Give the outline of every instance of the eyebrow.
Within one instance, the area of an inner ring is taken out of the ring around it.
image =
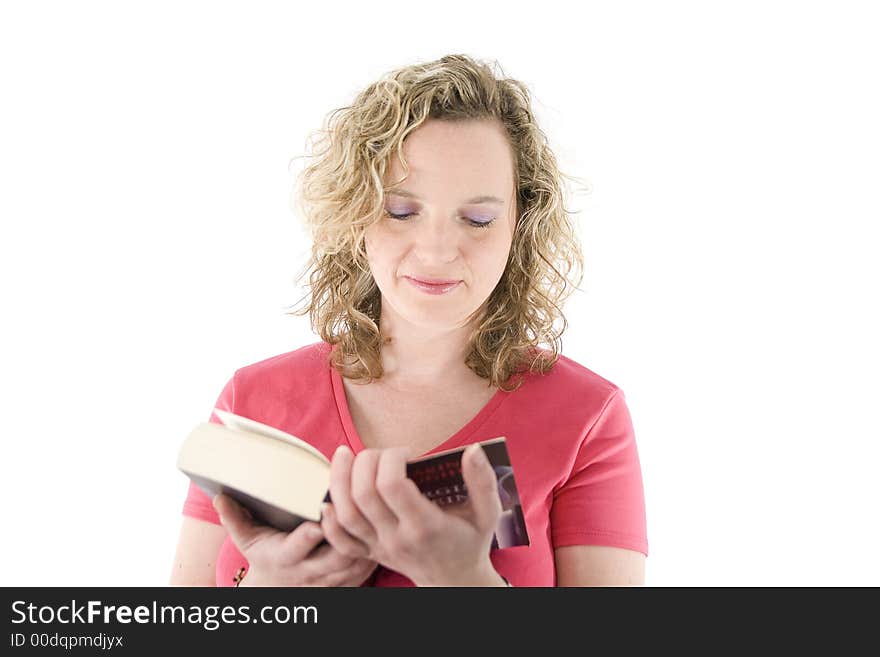
[[[494,203],[504,205],[505,203],[503,200],[495,196],[487,195],[480,195],[464,201],[465,204],[471,204]],[[401,196],[414,199],[421,200],[418,196],[404,189],[398,189],[394,190],[388,190],[385,194]]]

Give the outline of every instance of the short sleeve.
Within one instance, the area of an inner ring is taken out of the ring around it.
[[[551,536],[554,548],[571,545],[601,545],[624,548],[648,554],[644,490],[640,464],[631,417],[622,391],[618,387],[610,396],[594,425],[588,430],[577,452],[570,475],[564,483],[556,489],[551,510]]]
[[[186,498],[184,502],[182,511],[183,515],[221,525],[220,518],[213,506],[211,498],[194,483],[190,481]],[[217,400],[214,407],[225,411],[233,412],[234,394],[234,375],[225,385]],[[208,420],[213,423],[222,424],[212,410]]]

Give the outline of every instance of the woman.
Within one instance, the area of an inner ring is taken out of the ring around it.
[[[559,353],[561,304],[580,281],[565,278],[575,266],[582,270],[582,254],[562,201],[563,176],[532,114],[527,87],[467,57],[455,55],[393,71],[360,93],[351,106],[332,112],[311,165],[300,176],[299,200],[313,239],[308,306],[304,309],[323,341],[238,369],[221,394],[216,406],[280,428],[312,443],[331,459],[331,499],[318,522],[305,522],[288,534],[256,523],[229,497],[210,499],[191,483],[171,583],[212,585],[445,586],[643,585],[647,543],[642,478],[632,425],[621,389]],[[442,510],[422,496],[405,474],[406,459],[505,435],[531,544],[489,550],[501,507],[494,473],[477,446],[466,449],[461,466],[470,497],[466,505]]]

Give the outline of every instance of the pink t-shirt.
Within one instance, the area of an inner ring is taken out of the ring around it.
[[[555,586],[554,548],[572,545],[600,545],[624,548],[648,554],[645,507],[642,477],[632,422],[623,393],[617,386],[561,354],[551,371],[543,375],[527,372],[522,386],[513,392],[498,391],[473,419],[431,452],[444,450],[505,435],[531,545],[492,550],[490,558],[496,570],[515,586]],[[356,454],[365,448],[352,422],[341,376],[327,361],[332,346],[322,341],[239,368],[223,389],[215,406],[281,429],[309,442],[330,459],[338,445],[347,444]],[[227,536],[216,561],[216,585],[233,587],[235,574],[248,562]],[[191,482],[182,514],[220,525],[210,498]],[[413,582],[400,573],[379,566],[364,586],[412,586]],[[212,412],[209,421],[220,423]]]

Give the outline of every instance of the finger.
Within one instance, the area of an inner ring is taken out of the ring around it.
[[[407,477],[406,469],[407,448],[392,448],[383,450],[378,466],[376,477],[376,488],[384,503],[399,522],[442,522],[443,511],[423,495],[413,480]]]
[[[323,531],[320,524],[312,521],[305,521],[300,524],[284,538],[283,548],[285,555],[285,559],[289,559],[291,563],[297,563],[306,559],[310,554],[321,542],[324,537]]]
[[[326,586],[337,587],[359,587],[370,575],[377,566],[377,562],[363,559],[358,559],[351,565],[346,568],[327,576],[324,581]]]
[[[228,495],[219,493],[213,497],[212,502],[220,517],[221,524],[228,530],[231,540],[243,555],[256,543],[263,538],[277,532],[273,528],[256,522],[245,508]]]
[[[462,457],[462,475],[468,491],[469,501],[474,514],[475,521],[480,528],[486,531],[496,528],[502,509],[495,473],[482,447],[478,444],[473,444],[466,449]]]
[[[337,551],[349,557],[367,557],[369,554],[369,547],[364,543],[347,532],[339,522],[332,504],[324,503],[321,508],[322,517],[321,524],[324,534],[331,546]]]
[[[341,553],[330,544],[325,544],[316,549],[308,559],[303,562],[303,567],[311,580],[325,586],[336,586],[338,582],[348,577],[356,565],[367,560],[356,557],[351,557]]]
[[[387,536],[396,530],[398,523],[398,518],[388,507],[376,488],[376,480],[379,464],[389,450],[367,449],[357,455],[354,461],[351,478],[352,496],[358,508],[379,536]]]
[[[303,562],[303,566],[307,569],[314,579],[319,579],[333,573],[350,567],[357,559],[343,554],[337,551],[332,545],[328,543],[320,546],[311,553],[307,559]]]
[[[343,445],[338,448],[334,454],[331,462],[330,485],[330,497],[334,508],[336,519],[348,533],[368,545],[376,541],[376,533],[369,521],[364,517],[353,500],[351,490],[352,468],[354,460],[354,455],[349,448]]]

